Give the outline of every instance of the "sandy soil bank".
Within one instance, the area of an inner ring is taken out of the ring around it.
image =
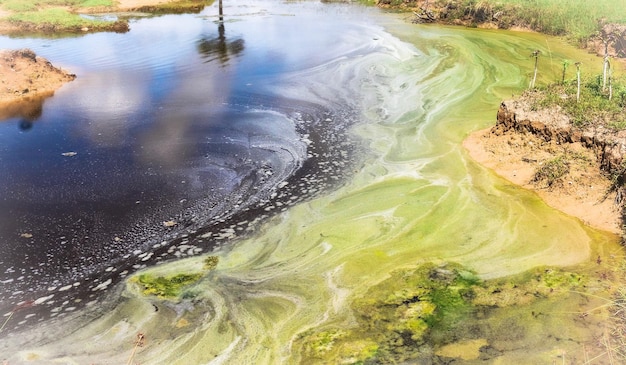
[[[26,49],[20,50],[0,50],[0,86],[0,118],[7,118],[17,116],[33,120],[39,112],[44,99],[53,95],[55,91],[64,84],[75,79],[75,75],[55,67],[47,60],[36,55],[33,51]]]
[[[614,205],[614,194],[606,195],[610,185],[609,179],[601,173],[595,155],[578,143],[563,145],[546,142],[528,133],[509,132],[499,135],[493,134],[490,128],[472,133],[463,143],[472,158],[481,164],[493,170],[499,175],[515,184],[534,191],[550,206],[580,219],[589,226],[616,233],[621,233],[619,209]],[[565,151],[576,154],[580,163],[572,164],[569,173],[562,182],[548,187],[532,181],[536,170],[542,163]]]

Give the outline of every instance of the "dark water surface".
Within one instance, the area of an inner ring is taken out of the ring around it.
[[[345,22],[325,21],[325,12],[345,12],[345,6],[305,3],[299,8],[307,15],[273,14],[267,3],[248,2],[244,5],[230,2],[227,7],[228,21],[222,25],[216,22],[214,6],[197,15],[179,15],[136,19],[127,34],[102,33],[70,38],[53,39],[0,37],[0,48],[28,48],[78,76],[45,102],[40,116],[15,116],[0,123],[0,313],[8,313],[19,307],[7,329],[14,330],[49,316],[61,303],[71,310],[98,299],[105,289],[135,270],[165,259],[205,253],[223,242],[256,229],[259,222],[269,215],[335,185],[347,175],[355,144],[347,142],[346,129],[357,119],[351,105],[333,100],[316,100],[298,95],[280,96],[276,88],[285,74],[320,64],[335,56],[341,44],[333,35],[359,31],[347,18]]]

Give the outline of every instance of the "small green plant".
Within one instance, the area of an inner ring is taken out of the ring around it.
[[[622,120],[618,121],[610,121],[607,125],[607,127],[615,131],[619,131],[626,130],[626,120]]]
[[[556,157],[543,163],[535,172],[533,178],[533,182],[538,183],[544,183],[547,187],[551,187],[557,182],[561,181],[561,180],[569,171],[569,162],[564,155],[560,155]]]
[[[219,257],[217,256],[208,256],[208,257],[204,259],[204,269],[208,271],[213,270],[216,268],[219,262]]]
[[[564,60],[562,64],[563,67],[562,72],[561,84],[563,85],[565,84],[566,74],[567,69],[569,66],[571,62],[568,60]]]

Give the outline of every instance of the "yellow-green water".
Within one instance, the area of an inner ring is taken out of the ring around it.
[[[595,363],[609,363],[597,345],[604,334],[605,311],[597,310],[583,316],[589,309],[606,304],[608,282],[599,280],[600,275],[615,277],[613,272],[623,255],[615,236],[587,228],[576,219],[549,208],[531,192],[518,188],[471,160],[460,144],[469,132],[492,125],[499,102],[527,87],[533,63],[529,55],[535,48],[542,51],[539,83],[559,79],[562,59],[582,61],[590,72],[601,67],[601,61],[556,39],[534,34],[414,25],[394,16],[375,17],[386,29],[372,28],[371,40],[384,48],[358,59],[340,58],[316,69],[296,72],[289,77],[305,79],[318,72],[338,78],[363,101],[363,122],[354,128],[354,133],[365,141],[368,157],[350,180],[333,192],[293,207],[268,221],[254,236],[216,251],[220,264],[181,296],[190,298],[176,304],[145,295],[131,282],[110,296],[122,298],[112,311],[94,319],[79,319],[85,324],[51,343],[31,344],[11,355],[19,363],[59,363],[232,364],[351,363],[367,359],[376,341],[361,332],[340,356],[333,343],[315,356],[305,352],[320,333],[355,332],[358,324],[353,305],[397,270],[411,270],[424,263],[456,262],[486,280],[519,280],[528,271],[548,267],[559,268],[585,276],[585,286],[557,288],[558,295],[539,296],[528,304],[512,304],[472,314],[460,331],[440,332],[438,343],[426,344],[422,356],[434,362],[456,356],[465,363],[479,362],[474,354],[482,347],[488,363],[521,364],[583,363],[586,358],[599,356]],[[203,257],[180,260],[145,270],[150,275],[203,272]],[[145,335],[145,342],[132,354],[137,333]]]

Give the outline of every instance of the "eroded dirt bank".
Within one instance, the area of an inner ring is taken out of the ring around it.
[[[626,146],[626,136],[600,128],[586,130],[575,128],[566,116],[557,109],[548,109],[540,111],[531,111],[530,102],[531,95],[527,94],[517,99],[502,102],[498,111],[496,126],[473,133],[464,142],[464,146],[475,160],[517,185],[536,191],[547,203],[555,208],[580,219],[591,226],[616,233],[622,233],[622,214],[619,202],[620,198],[612,188],[612,178],[619,174],[623,156]],[[547,179],[538,172],[556,161],[564,170]]]
[[[28,119],[34,119],[39,115],[44,99],[53,95],[56,90],[64,84],[75,79],[75,75],[52,65],[48,60],[35,54],[32,50],[26,49],[19,50],[0,50],[0,73],[2,77],[0,81],[0,120],[16,116]]]

